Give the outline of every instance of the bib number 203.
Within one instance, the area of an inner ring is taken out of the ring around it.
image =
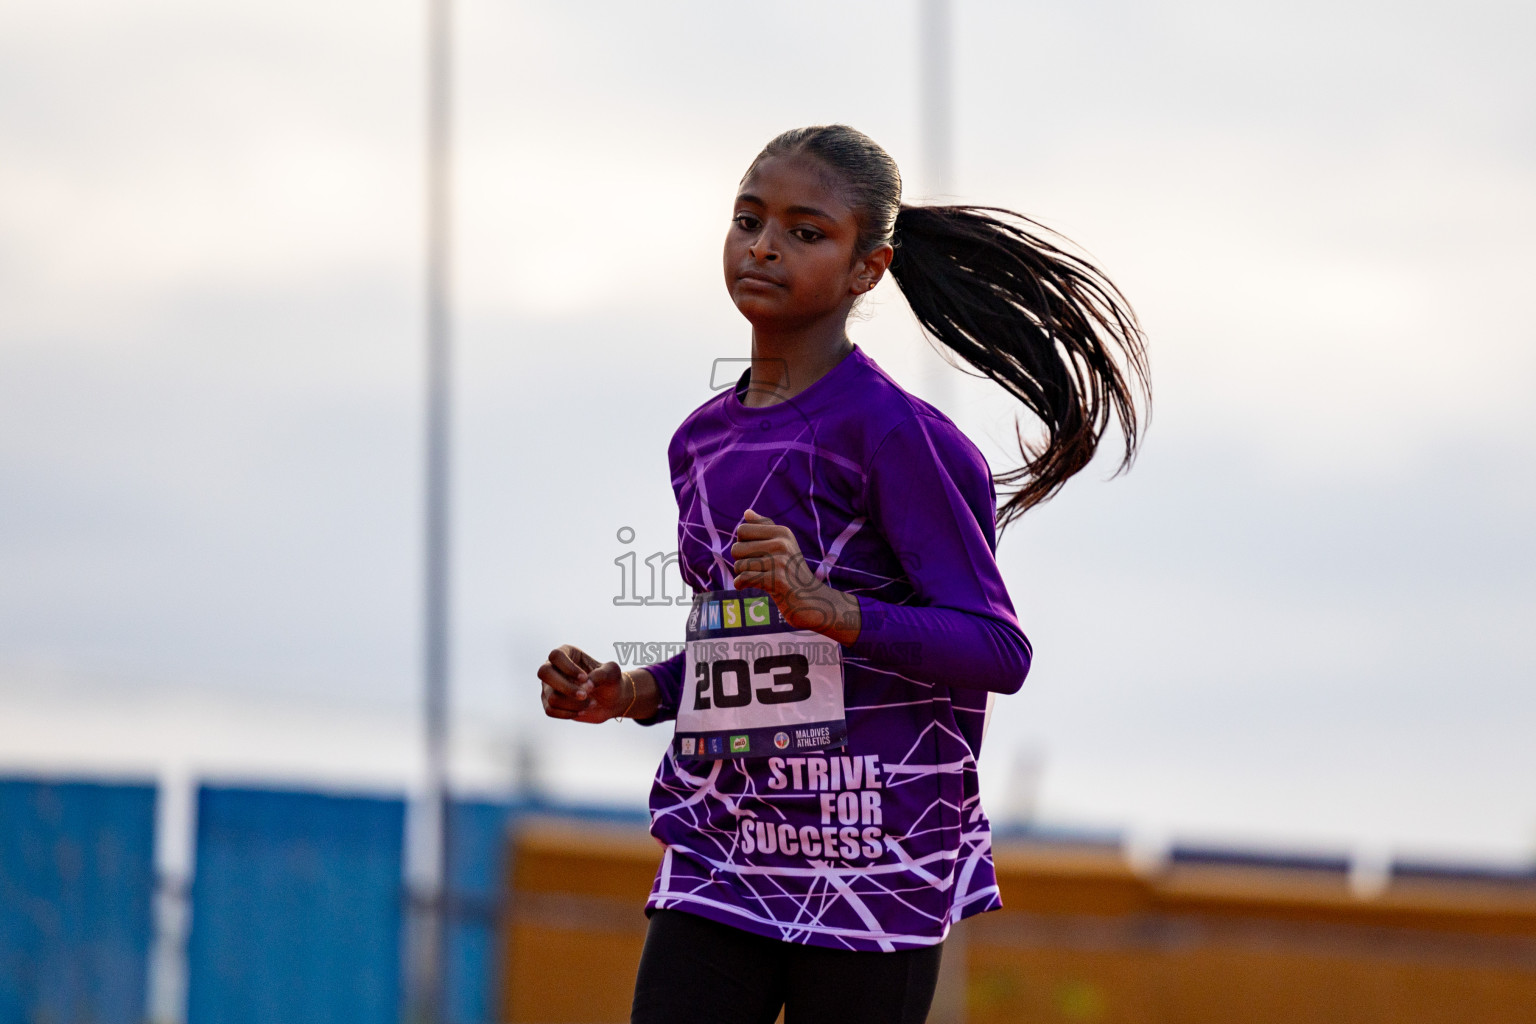
[[[699,660],[695,666],[696,681],[693,710],[737,708],[756,702],[765,705],[790,704],[810,699],[812,692],[808,659],[802,654],[782,654],[756,658],[749,664],[746,659]]]

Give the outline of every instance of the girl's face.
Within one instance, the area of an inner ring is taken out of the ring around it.
[[[846,201],[835,173],[813,158],[792,155],[763,158],[742,182],[724,248],[724,270],[727,287],[737,308],[756,327],[794,329],[828,317],[846,317],[855,297],[875,286],[893,251],[886,245],[857,260],[854,253],[859,228],[853,208]]]

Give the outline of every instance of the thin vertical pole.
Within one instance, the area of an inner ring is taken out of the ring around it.
[[[423,662],[427,813],[423,821],[431,838],[427,898],[420,936],[416,1018],[424,1024],[440,1024],[445,1018],[445,954],[448,913],[449,794],[448,789],[449,579],[449,476],[451,384],[451,52],[452,0],[428,0],[426,215],[426,426]]]
[[[946,196],[953,187],[952,173],[953,169],[952,24],[950,0],[921,0],[920,29],[919,34],[921,53],[921,142],[923,189],[931,196]]]
[[[920,0],[919,27],[920,96],[919,101],[921,172],[922,193],[946,202],[953,188],[953,151],[952,24],[950,0]],[[953,419],[959,418],[955,406],[955,371],[936,355],[930,362],[926,383],[927,398]]]
[[[920,0],[919,27],[920,95],[919,99],[921,174],[922,193],[943,203],[951,200],[953,188],[953,122],[952,13],[950,0]],[[966,995],[968,972],[965,927],[957,923],[947,938],[929,1018],[934,1024],[964,1024],[966,1017]],[[927,398],[964,428],[956,397],[957,372],[939,357],[930,360],[926,384]]]

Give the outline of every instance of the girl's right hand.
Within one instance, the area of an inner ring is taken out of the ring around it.
[[[546,714],[550,717],[597,723],[621,716],[636,699],[634,675],[625,672],[613,661],[600,663],[577,647],[563,645],[551,652],[547,661],[540,666],[537,674],[542,683],[542,703]]]

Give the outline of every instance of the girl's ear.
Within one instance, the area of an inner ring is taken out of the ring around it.
[[[888,244],[882,244],[867,254],[855,260],[853,279],[850,290],[856,294],[862,294],[874,288],[888,268],[894,256],[894,248]]]

